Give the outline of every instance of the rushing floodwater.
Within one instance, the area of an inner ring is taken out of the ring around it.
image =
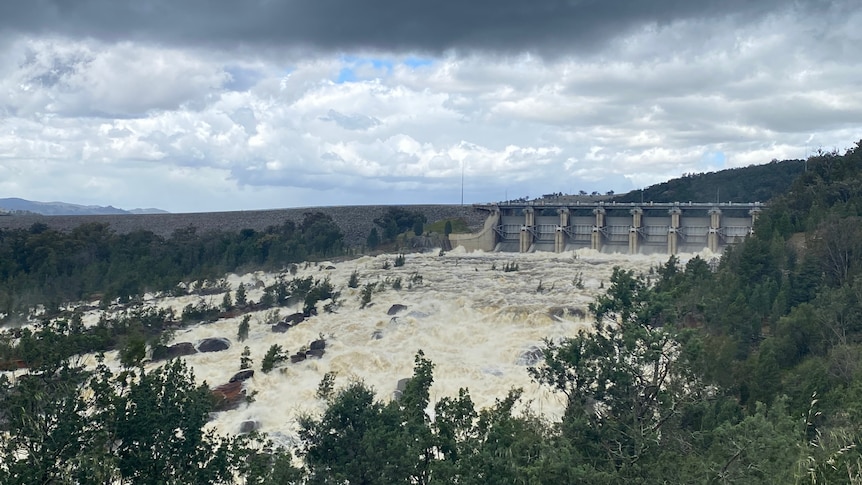
[[[230,350],[185,356],[198,378],[213,387],[227,382],[239,369],[242,347],[249,346],[256,375],[245,383],[247,393],[257,392],[253,403],[219,414],[213,424],[224,432],[238,432],[241,422],[253,420],[280,442],[291,442],[296,432],[296,416],[324,411],[326,404],[315,396],[324,373],[335,372],[337,388],[358,379],[375,388],[379,399],[390,400],[399,379],[411,376],[416,352],[421,349],[435,365],[431,396],[432,404],[444,396],[457,396],[459,388],[468,388],[477,407],[488,407],[514,387],[524,388],[523,397],[534,411],[556,418],[562,410],[561,396],[530,382],[523,354],[541,345],[543,339],[570,336],[592,324],[586,308],[608,283],[614,265],[645,274],[653,267],[666,261],[665,255],[639,256],[601,254],[588,250],[558,254],[466,253],[456,250],[441,256],[436,253],[407,254],[405,266],[384,269],[384,262],[394,263],[395,255],[368,257],[337,263],[322,263],[300,268],[295,277],[330,278],[342,302],[335,313],[324,313],[319,302],[320,313],[283,333],[274,333],[264,322],[265,312],[252,313],[250,335],[244,343],[235,338],[241,316],[177,331],[172,342],[193,342],[210,337],[227,337],[232,343]],[[260,371],[261,360],[271,345],[278,344],[288,353],[294,353],[322,335],[326,338],[326,354],[320,359],[311,358],[296,364],[285,362],[266,375]],[[373,295],[371,307],[360,308],[360,291],[365,283],[402,278],[402,290],[390,288]],[[227,277],[234,291],[241,282],[252,287],[258,281],[271,285],[278,275],[255,273]],[[179,315],[186,304],[201,302],[201,296],[150,300],[147,304],[173,308]],[[347,288],[347,282],[354,269],[360,274],[360,288]],[[559,317],[553,308],[581,309],[587,317],[569,313]],[[408,307],[393,318],[386,313],[394,303]],[[262,289],[248,289],[248,300],[259,301]],[[203,297],[213,306],[220,304],[222,295]],[[411,275],[420,274],[423,281],[409,289]],[[282,317],[301,310],[297,307],[281,307]],[[520,270],[504,273],[503,267],[513,261]],[[682,255],[683,264],[692,255]],[[88,320],[99,318],[95,313]]]

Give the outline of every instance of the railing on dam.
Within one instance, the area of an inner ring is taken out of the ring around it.
[[[683,251],[699,251],[706,248],[719,253],[726,245],[738,243],[752,233],[757,216],[764,207],[763,203],[713,203],[693,202],[655,203],[578,202],[562,204],[533,201],[533,202],[475,205],[476,208],[488,211],[497,221],[493,227],[495,238],[493,247],[487,249],[516,247],[522,252],[553,249],[558,252],[570,249],[587,248],[609,252],[666,252],[672,254]]]

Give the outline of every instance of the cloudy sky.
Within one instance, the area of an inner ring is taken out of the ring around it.
[[[862,13],[857,0],[409,0],[35,0],[0,3],[0,196],[126,208],[153,207],[182,212],[379,203],[460,203],[463,174],[464,202],[484,202],[554,192],[628,191],[688,173],[765,163],[773,159],[802,158],[817,150],[847,149],[862,138]]]

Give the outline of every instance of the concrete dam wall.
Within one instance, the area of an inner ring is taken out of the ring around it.
[[[520,252],[545,251],[559,252],[584,248],[605,252],[635,254],[695,252],[707,249],[717,253],[728,245],[739,243],[753,232],[755,222],[763,207],[762,203],[619,203],[602,201],[560,205],[537,202],[476,206],[489,214],[482,231],[469,235],[454,235],[450,237],[453,246],[461,245],[469,250]]]

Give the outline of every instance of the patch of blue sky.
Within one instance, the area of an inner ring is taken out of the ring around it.
[[[391,73],[395,63],[391,59],[377,58],[371,58],[349,55],[343,55],[340,59],[344,65],[335,78],[335,83],[357,82],[367,78],[358,73],[376,72],[378,76],[381,71],[387,75]]]
[[[721,151],[708,151],[703,154],[701,158],[700,163],[701,168],[717,168],[719,169],[724,168],[726,161],[726,154]]]
[[[416,68],[425,67],[433,65],[434,59],[411,56],[403,60],[403,64],[409,67],[416,69]]]
[[[351,82],[355,82],[358,80],[356,74],[352,68],[344,67],[339,72],[338,76],[336,77],[335,82],[339,84]]]

